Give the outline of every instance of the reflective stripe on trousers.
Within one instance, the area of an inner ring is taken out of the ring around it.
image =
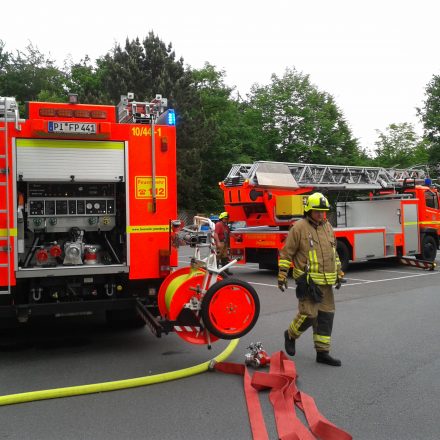
[[[326,285],[320,287],[323,294],[323,301],[320,303],[314,303],[308,298],[298,301],[299,312],[289,326],[288,330],[291,337],[295,339],[299,338],[303,332],[307,330],[311,326],[313,326],[313,338],[316,351],[329,351],[331,344],[331,336],[333,324],[334,312],[335,311],[333,290],[331,286]]]

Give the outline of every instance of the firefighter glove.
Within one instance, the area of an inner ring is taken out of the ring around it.
[[[340,271],[338,274],[337,281],[335,287],[336,290],[340,289],[341,285],[341,284],[346,283],[346,280],[343,278],[345,274],[343,273],[345,272]]]
[[[278,288],[283,292],[288,288],[287,277],[287,272],[280,270],[278,274]]]

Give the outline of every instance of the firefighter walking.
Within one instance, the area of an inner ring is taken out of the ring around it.
[[[278,286],[282,292],[287,288],[287,280],[292,261],[294,265],[293,274],[296,284],[296,292],[298,299],[298,313],[285,332],[285,350],[291,356],[295,355],[295,342],[309,327],[313,326],[313,335],[314,345],[317,353],[316,362],[334,366],[341,366],[341,361],[330,356],[331,338],[335,308],[334,296],[332,286],[336,285],[339,289],[343,273],[340,268],[340,262],[336,252],[336,239],[331,225],[325,218],[324,213],[329,210],[329,201],[320,193],[314,193],[308,197],[304,218],[296,222],[290,230],[284,247],[280,252],[278,279]]]

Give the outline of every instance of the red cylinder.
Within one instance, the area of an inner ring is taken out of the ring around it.
[[[49,255],[48,257],[48,253],[46,249],[42,248],[43,249],[39,249],[36,254],[36,259],[39,264],[43,264],[43,263],[47,262]]]
[[[96,264],[97,262],[97,252],[95,248],[88,248],[85,250],[84,259],[84,263],[87,264]]]
[[[50,249],[50,255],[55,258],[60,256],[62,252],[61,247],[58,245],[53,245]]]

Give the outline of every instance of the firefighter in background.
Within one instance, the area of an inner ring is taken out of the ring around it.
[[[215,225],[214,235],[214,239],[216,244],[217,252],[217,260],[219,265],[223,266],[229,263],[229,247],[230,229],[228,225],[229,216],[228,212],[222,212],[219,216],[219,221]],[[229,275],[232,275],[228,268],[225,272]]]
[[[320,193],[314,193],[308,197],[307,203],[304,208],[305,214],[304,218],[296,222],[290,230],[284,247],[280,252],[278,280],[278,286],[283,293],[287,286],[287,280],[292,260],[294,265],[293,273],[296,283],[296,292],[298,299],[298,313],[284,334],[285,340],[285,350],[291,356],[295,355],[295,342],[306,329],[313,325],[313,335],[314,345],[317,352],[316,362],[334,366],[341,366],[341,361],[330,356],[331,337],[335,307],[332,285],[339,289],[343,274],[336,250],[336,239],[332,227],[325,217],[325,212],[329,210],[329,201]]]

